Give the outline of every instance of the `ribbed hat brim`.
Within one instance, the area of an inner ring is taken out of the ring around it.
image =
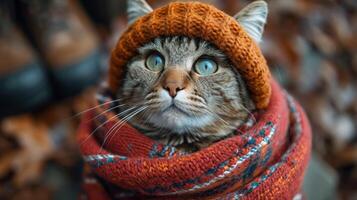
[[[252,40],[235,19],[214,7],[200,2],[175,2],[157,9],[150,13],[140,18],[127,29],[119,39],[111,54],[109,76],[109,84],[113,92],[117,91],[124,72],[125,66],[130,59],[137,54],[137,49],[147,43],[158,37],[181,36],[185,36],[193,38],[200,38],[210,42],[216,46],[228,56],[243,78],[246,83],[252,99],[259,110],[268,106],[271,93],[270,78],[270,72],[265,60],[257,44]]]

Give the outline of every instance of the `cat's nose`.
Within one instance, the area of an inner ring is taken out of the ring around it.
[[[168,91],[170,96],[174,98],[180,90],[182,90],[185,88],[182,86],[183,85],[175,81],[172,81],[163,86],[164,89]]]
[[[189,81],[188,80],[188,73],[181,69],[173,68],[174,69],[169,69],[164,73],[162,78],[161,80],[161,84],[162,88],[168,91],[169,95],[173,98],[176,96],[179,91],[184,90],[187,86]]]

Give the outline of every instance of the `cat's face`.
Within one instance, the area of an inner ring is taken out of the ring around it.
[[[235,71],[228,58],[219,50],[205,41],[183,37],[171,37],[167,38],[159,38],[139,49],[139,54],[131,60],[127,66],[126,78],[117,98],[124,98],[123,103],[127,104],[126,108],[141,105],[147,107],[144,111],[139,113],[129,121],[135,126],[147,132],[152,132],[151,136],[162,138],[166,137],[161,131],[174,135],[192,135],[199,139],[208,135],[217,136],[227,135],[241,123],[247,116],[248,94],[239,74]]]
[[[199,143],[209,143],[230,135],[246,118],[249,112],[254,106],[251,101],[243,81],[224,53],[210,43],[197,39],[174,37],[158,38],[138,49],[138,54],[127,65],[126,75],[117,94],[117,98],[121,100],[122,105],[121,110],[126,120],[145,134],[153,138],[169,144],[175,145]],[[256,2],[239,12],[235,17],[251,36],[255,40],[259,42],[266,17],[266,4],[262,2]],[[138,17],[152,11],[145,1],[141,0],[128,1],[129,20],[130,24]]]

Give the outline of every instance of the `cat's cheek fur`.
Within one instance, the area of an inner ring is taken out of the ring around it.
[[[128,72],[129,75],[131,80],[134,81],[139,82],[144,85],[146,89],[150,89],[154,84],[156,80],[159,76],[160,74],[156,72],[153,72],[141,66],[137,65],[131,67]]]
[[[175,99],[175,101],[179,101],[186,102],[188,101],[187,97],[187,93],[184,89],[183,91],[179,91],[176,96]]]
[[[162,111],[169,107],[171,104],[172,103],[172,99],[168,92],[165,90],[162,89],[158,90],[158,91],[160,102],[160,108],[161,108],[160,110]]]

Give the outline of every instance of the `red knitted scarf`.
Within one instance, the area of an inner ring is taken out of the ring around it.
[[[268,108],[257,112],[254,123],[238,127],[236,136],[216,143],[200,151],[190,154],[183,154],[173,147],[160,144],[140,133],[128,124],[124,124],[119,128],[116,124],[120,123],[114,112],[102,112],[113,106],[108,103],[98,107],[84,116],[79,130],[78,139],[85,162],[89,164],[84,181],[84,195],[89,199],[229,199],[291,199],[300,193],[300,188],[309,158],[311,137],[309,124],[302,108],[272,80],[272,94]],[[103,100],[108,101],[112,99],[108,98]]]

